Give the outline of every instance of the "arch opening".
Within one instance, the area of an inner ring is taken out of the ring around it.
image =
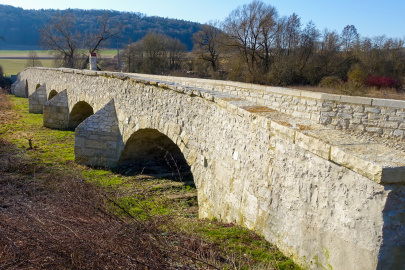
[[[25,96],[28,97],[29,97],[28,85],[28,81],[26,79],[25,82]]]
[[[128,175],[142,174],[179,181],[185,182],[189,185],[194,185],[194,180],[191,171],[191,169],[179,147],[167,136],[154,129],[141,129],[134,133],[128,140],[125,146],[118,163],[118,167],[121,172]]]
[[[50,100],[58,94],[59,93],[55,90],[52,90],[49,94],[48,98],[48,102]]]
[[[82,101],[81,101],[77,103],[76,103],[73,108],[69,116],[69,120],[68,127],[70,129],[74,129],[82,122],[87,118],[92,115],[94,114],[93,108],[86,102]]]
[[[42,85],[39,84],[37,84],[35,90],[36,90]]]

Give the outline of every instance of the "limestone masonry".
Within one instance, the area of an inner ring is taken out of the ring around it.
[[[405,128],[405,101],[387,100],[326,94],[233,82],[134,74],[64,69],[30,68],[21,72],[12,88],[13,95],[29,98],[30,112],[44,114],[44,127],[75,130],[75,160],[81,164],[114,167],[125,162],[148,159],[149,155],[159,157],[156,149],[165,149],[190,170],[198,191],[199,214],[201,218],[217,218],[226,222],[234,222],[256,231],[300,264],[311,269],[405,269],[405,152],[401,146]]]

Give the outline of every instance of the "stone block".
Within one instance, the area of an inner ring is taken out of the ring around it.
[[[340,100],[341,102],[348,103],[358,104],[367,105],[371,106],[372,104],[372,99],[370,98],[365,97],[351,96],[346,96],[342,95]]]
[[[402,130],[395,130],[393,134],[395,137],[403,137],[404,135],[404,131]]]
[[[383,134],[381,133],[383,133],[383,129],[381,128],[371,127],[367,126],[366,129],[366,131],[373,133]]]
[[[405,153],[391,149],[379,144],[361,144],[357,145],[346,145],[332,146],[331,151],[331,161],[335,162],[360,174],[378,183],[405,183]]]
[[[319,140],[318,138],[312,137],[311,136],[311,132],[300,132],[296,131],[295,142],[296,145],[321,157],[325,159],[329,159],[330,152],[331,146],[323,141]]]
[[[286,125],[286,124],[281,122],[279,123],[275,121],[272,121],[270,126],[270,130],[273,135],[285,140],[289,141],[293,143],[295,142],[295,132],[291,127],[287,126]]]
[[[268,92],[281,95],[287,95],[299,97],[301,96],[301,92],[300,90],[296,90],[287,88],[277,87],[266,87],[266,92]]]
[[[372,105],[375,106],[385,107],[398,108],[405,108],[405,101],[396,100],[388,99],[373,99]]]
[[[106,149],[107,147],[106,148],[106,144],[105,142],[101,142],[96,140],[86,140],[86,145],[85,143],[86,148],[102,149]]]
[[[377,125],[380,127],[384,128],[397,129],[399,127],[399,123],[398,122],[388,121],[382,121]]]

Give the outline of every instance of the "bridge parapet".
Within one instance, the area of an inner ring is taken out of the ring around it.
[[[315,269],[331,266],[335,269],[368,269],[393,268],[404,264],[405,236],[405,207],[402,203],[405,197],[405,156],[401,147],[395,148],[377,138],[333,128],[304,113],[300,118],[289,109],[304,111],[308,104],[308,115],[319,115],[317,99],[303,95],[293,96],[296,91],[286,89],[287,95],[275,94],[282,102],[270,106],[255,96],[267,94],[267,89],[235,90],[232,82],[221,83],[229,90],[219,91],[222,87],[190,85],[177,81],[115,73],[60,69],[29,69],[20,74],[21,80],[42,80],[28,85],[46,84],[54,89],[65,89],[44,105],[44,125],[51,119],[60,119],[59,128],[68,126],[77,105],[84,104],[79,111],[88,111],[85,106],[93,108],[95,112],[76,128],[75,152],[77,161],[90,165],[115,166],[116,162],[145,159],[150,155],[159,158],[155,153],[161,148],[167,149],[178,159],[184,158],[197,186],[200,217],[216,218],[229,222],[234,222],[255,230],[277,245],[286,253],[293,256],[300,263]]]
[[[306,91],[288,88],[264,86],[246,83],[177,77],[143,74],[133,74],[135,75],[160,80],[173,81],[181,84],[215,90],[230,93],[250,101],[267,106],[279,111],[295,117],[310,119],[327,127],[340,130],[353,130],[361,133],[365,132],[390,138],[405,139],[405,101],[364,97],[339,95]]]

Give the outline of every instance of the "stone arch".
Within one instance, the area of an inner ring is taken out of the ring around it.
[[[126,143],[119,159],[118,166],[132,173],[140,173],[158,175],[164,175],[164,177],[182,181],[194,184],[194,181],[190,166],[187,162],[185,156],[177,145],[169,137],[155,129],[147,128],[143,129],[139,129],[130,136]]]
[[[42,85],[39,84],[37,84],[35,90],[36,90]]]
[[[69,119],[68,128],[70,129],[74,129],[82,122],[87,118],[95,113],[91,105],[84,101],[80,101],[74,105],[69,115]]]
[[[52,98],[58,94],[59,93],[55,90],[54,90],[50,91],[50,92],[48,96],[48,99],[46,100],[51,100]]]

